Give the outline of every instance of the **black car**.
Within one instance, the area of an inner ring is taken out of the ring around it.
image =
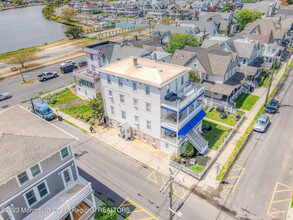
[[[82,61],[78,63],[78,66],[81,67],[87,66],[87,61]]]
[[[49,79],[58,77],[58,74],[55,72],[44,72],[41,74],[37,75],[38,80],[41,81],[45,81]]]
[[[279,101],[275,100],[271,100],[270,102],[266,107],[266,112],[269,113],[277,113],[279,108]]]
[[[73,70],[78,68],[79,67],[73,64],[64,64],[66,65],[62,65],[60,68],[60,70],[63,74],[66,73],[72,72]]]

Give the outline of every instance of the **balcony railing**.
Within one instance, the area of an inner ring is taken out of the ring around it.
[[[178,98],[178,99],[174,101],[170,101],[165,99],[162,100],[162,106],[168,108],[172,109],[170,110],[178,111],[185,107],[188,104],[199,96],[204,92],[204,88],[202,85],[193,83],[189,83],[185,88],[176,93]]]
[[[97,79],[99,78],[99,74],[93,71],[90,71],[87,66],[84,67],[72,70],[74,71],[72,72],[76,75],[80,75],[93,79]]]

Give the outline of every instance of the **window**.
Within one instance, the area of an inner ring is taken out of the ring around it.
[[[145,90],[146,95],[150,95],[150,86],[146,85]]]
[[[107,61],[106,60],[106,58],[105,54],[102,54],[102,58],[104,65]]]
[[[147,140],[146,134],[144,133],[143,132],[143,137],[142,138],[145,143]]]
[[[120,103],[125,103],[125,96],[121,94],[120,95]]]
[[[44,196],[48,195],[48,192],[45,182],[42,183],[37,186],[37,187],[39,194],[41,198],[46,197]]]
[[[111,76],[109,75],[107,75],[107,80],[108,84],[111,84]]]
[[[92,71],[96,71],[96,69],[94,65],[91,65],[91,67]]]
[[[26,171],[23,172],[17,176],[20,184],[21,185],[27,182],[28,180],[29,182],[29,178]]]
[[[126,119],[126,112],[125,111],[121,111],[122,117],[124,119]]]
[[[169,144],[167,143],[165,143],[165,148],[169,148]]]
[[[33,178],[34,177],[41,173],[41,172],[40,168],[38,164],[34,165],[34,166],[30,168]]]
[[[184,83],[184,76],[182,76],[181,79],[181,85],[185,84]]]
[[[73,181],[73,179],[70,167],[66,168],[66,169],[62,171],[62,175],[63,181],[65,187],[72,183]]]
[[[61,152],[61,156],[62,160],[63,160],[69,156],[69,154],[68,147],[63,148],[60,152]]]
[[[194,109],[194,103],[192,103],[189,107],[189,113],[191,113]]]
[[[111,114],[114,115],[115,113],[114,106],[109,107],[111,108]]]
[[[34,190],[31,190],[25,194],[25,197],[29,206],[30,206],[34,205],[37,201],[36,194],[35,196]]]
[[[167,94],[171,93],[170,92],[170,85],[167,85]]]
[[[146,111],[149,112],[151,111],[151,104],[150,103],[146,103]]]
[[[112,90],[109,90],[109,97],[112,98],[113,97],[113,93]]]
[[[136,82],[132,82],[133,90],[133,91],[137,91],[137,83]]]
[[[146,123],[147,121],[147,129],[151,130],[151,121],[147,120]]]
[[[123,87],[123,79],[122,78],[118,78],[118,81],[119,87]]]
[[[152,143],[155,144],[156,144],[157,140],[156,142],[156,138],[152,138]]]
[[[137,130],[135,129],[133,129],[133,137],[137,138]]]
[[[175,82],[175,90],[177,93],[178,89],[178,79],[176,79]]]
[[[137,110],[138,110],[138,99],[133,98],[135,99],[133,99],[134,108]]]
[[[93,54],[88,54],[90,55],[90,59],[93,60]]]
[[[139,117],[138,116],[134,116],[135,123],[139,123]]]

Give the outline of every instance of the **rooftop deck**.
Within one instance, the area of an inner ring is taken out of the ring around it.
[[[89,81],[93,83],[98,79],[99,79],[99,74],[89,70],[87,66],[73,70],[73,76]]]

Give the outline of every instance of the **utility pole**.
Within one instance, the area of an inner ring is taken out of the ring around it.
[[[32,99],[30,99],[31,104],[33,112],[35,113],[35,111],[34,104]]]
[[[273,70],[270,75],[272,75],[268,77],[270,77],[270,81],[267,92],[264,106],[266,107],[268,99],[271,86],[274,74],[275,69],[275,65],[276,61],[274,57],[273,60]]]
[[[166,182],[162,187],[160,190],[160,192],[163,192],[163,194],[169,189],[169,220],[172,220],[174,215],[178,216],[180,219],[182,215],[183,214],[179,211],[177,211],[173,210],[173,183],[175,178],[180,171],[180,169],[178,169],[174,171],[170,168],[169,169],[170,173],[170,177],[169,178]]]

